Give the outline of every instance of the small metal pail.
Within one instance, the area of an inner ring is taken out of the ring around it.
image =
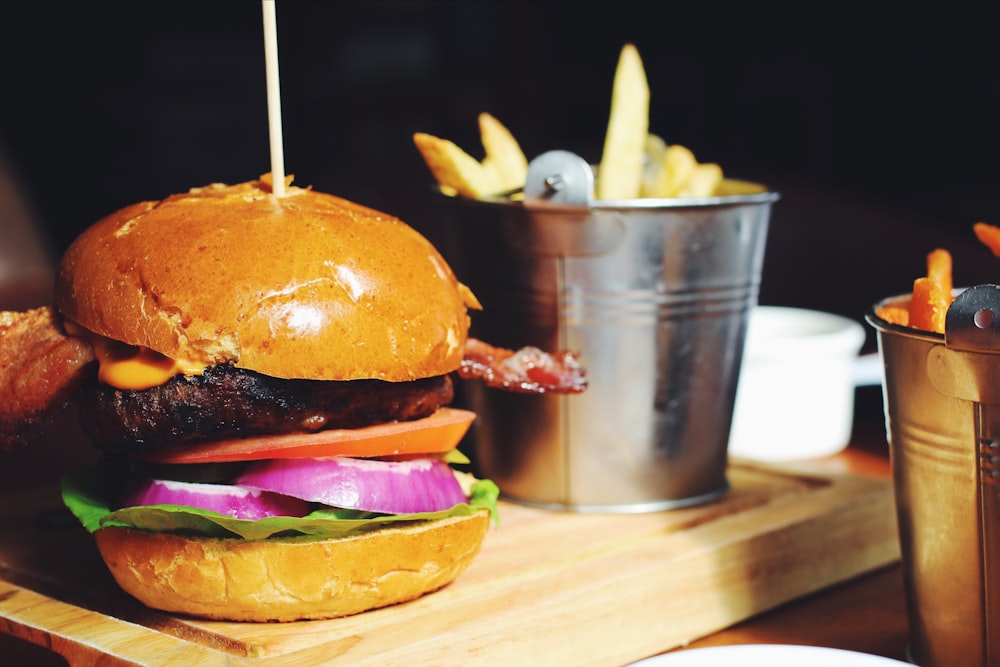
[[[517,202],[444,198],[444,252],[461,280],[477,295],[485,310],[473,313],[471,335],[492,344],[515,349],[531,344],[547,351],[577,351],[590,379],[586,393],[568,396],[515,394],[466,382],[459,387],[460,399],[478,413],[470,453],[480,473],[496,481],[505,497],[528,504],[575,511],[636,512],[660,510],[708,502],[725,493],[728,437],[749,312],[757,300],[771,205],[779,196],[758,186],[752,193],[695,199],[660,199],[592,202],[590,206],[532,206]]]
[[[892,465],[910,633],[910,658],[924,667],[1000,666],[1000,286],[980,285],[960,292],[947,313],[946,334],[929,333],[888,323],[877,315],[878,307],[893,302],[905,303],[909,296],[887,299],[871,309],[866,318],[875,329],[883,365],[884,406]]]

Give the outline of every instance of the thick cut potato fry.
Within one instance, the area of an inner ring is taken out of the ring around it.
[[[688,180],[676,193],[676,197],[706,197],[714,194],[723,177],[721,167],[716,163],[696,164]]]
[[[717,187],[714,195],[721,196],[759,194],[768,191],[765,187],[756,183],[736,179],[732,179],[724,177]]]
[[[674,144],[668,147],[664,155],[664,162],[655,182],[649,187],[645,196],[665,198],[672,197],[701,197],[714,195],[724,179],[721,167],[714,163],[699,164],[694,155],[688,148],[678,144]]]
[[[635,45],[626,42],[620,53],[613,82],[610,112],[601,160],[596,168],[594,198],[598,200],[629,200],[643,198],[699,197],[759,193],[767,191],[762,185],[725,178],[720,166],[713,163],[699,164],[690,150],[680,145],[668,145],[661,137],[649,132],[650,91],[643,64]],[[414,133],[414,141],[444,194],[475,198],[506,197],[513,201],[523,201],[525,182],[530,164],[513,134],[491,114],[482,111],[478,118],[485,157],[479,162],[452,142],[422,133]]]
[[[415,133],[413,139],[415,144],[433,175],[444,192],[448,187],[459,195],[474,198],[481,198],[500,193],[503,189],[497,171],[489,165],[482,164],[451,141],[443,139],[424,133]]]
[[[951,301],[950,295],[946,295],[934,281],[927,277],[922,277],[915,280],[910,302],[908,326],[944,334],[947,311]]]
[[[994,255],[1000,257],[1000,227],[999,227],[982,222],[973,224],[973,230],[978,239],[989,248]]]
[[[668,148],[665,142],[660,136],[651,133],[647,135],[644,145],[644,165],[640,196],[645,198],[658,197],[655,193],[663,171],[664,162]]]
[[[621,51],[613,84],[611,108],[602,156],[598,172],[596,195],[598,199],[633,199],[639,196],[642,182],[644,147],[648,131],[649,89],[644,69],[636,47],[627,43]]]
[[[478,118],[482,142],[486,156],[482,162],[491,166],[497,173],[501,191],[510,191],[524,187],[528,169],[528,161],[519,144],[509,130],[493,116],[483,111]]]
[[[664,179],[660,190],[660,197],[675,197],[685,186],[694,173],[698,163],[693,153],[682,145],[674,144],[669,148],[665,157],[664,170]]]
[[[696,165],[691,175],[675,196],[680,197],[710,197],[715,194],[715,190],[722,181],[722,168],[713,162]]]
[[[716,163],[699,164],[692,179],[693,184],[691,196],[712,196],[716,194],[719,185],[722,181],[724,176],[721,166]]]

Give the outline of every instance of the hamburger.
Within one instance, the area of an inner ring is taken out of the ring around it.
[[[237,185],[213,184],[155,202],[137,202],[87,228],[68,248],[58,267],[54,306],[20,314],[0,313],[0,399],[0,439],[2,445],[30,441],[60,407],[75,402],[85,431],[102,453],[99,464],[66,475],[62,499],[95,538],[97,548],[120,587],[151,608],[220,620],[287,621],[348,615],[413,599],[449,584],[475,558],[496,510],[497,486],[451,467],[468,461],[456,448],[476,415],[449,406],[454,396],[453,377],[476,378],[512,391],[582,391],[586,380],[573,355],[553,356],[536,349],[500,350],[469,337],[470,311],[481,306],[430,242],[398,219],[331,195],[289,185],[283,197],[273,195],[269,176]]]

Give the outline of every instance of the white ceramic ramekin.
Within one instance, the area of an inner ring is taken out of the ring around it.
[[[865,330],[859,322],[830,313],[786,307],[757,306],[751,314],[738,388],[728,451],[731,456],[763,461],[783,461],[824,457],[840,451],[849,443],[853,422],[855,387],[874,380],[858,377],[859,365],[864,359],[859,354],[865,339]]]

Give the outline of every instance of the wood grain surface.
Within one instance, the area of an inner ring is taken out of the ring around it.
[[[721,500],[701,507],[637,515],[574,514],[501,503],[501,525],[489,532],[480,556],[453,584],[420,600],[347,618],[284,624],[255,624],[200,621],[148,610],[115,587],[88,535],[63,510],[55,489],[43,489],[8,498],[0,514],[0,632],[42,646],[73,664],[214,665],[335,665],[530,664],[619,665],[686,644],[782,604],[896,562],[899,554],[890,482],[885,479],[834,472],[805,471],[732,462],[729,474],[732,490]]]

